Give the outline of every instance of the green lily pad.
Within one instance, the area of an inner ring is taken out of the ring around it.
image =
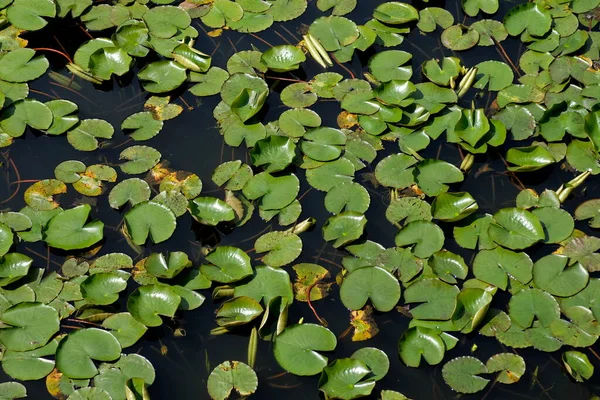
[[[261,259],[266,264],[273,267],[279,267],[291,263],[301,254],[302,248],[302,240],[294,233],[282,231],[275,231],[264,234],[255,241],[255,249],[257,253],[268,252]]]
[[[396,277],[384,269],[377,267],[364,267],[354,271],[345,277],[340,288],[340,297],[344,305],[351,310],[358,310],[364,307],[369,298],[375,309],[381,312],[386,312],[392,310],[399,301],[401,293],[400,286]]]
[[[484,389],[490,381],[478,375],[488,373],[487,367],[479,360],[473,357],[458,357],[445,364],[442,370],[442,374],[445,382],[454,390],[460,393],[476,393]]]
[[[0,126],[5,133],[12,137],[19,137],[23,135],[27,126],[40,130],[46,130],[51,126],[53,119],[52,113],[49,107],[39,101],[27,98],[28,99],[18,100],[12,104],[2,112]]]
[[[357,25],[352,21],[346,18],[338,16],[330,16],[328,17],[322,17],[318,18],[310,25],[308,33],[319,41],[326,51],[334,51],[339,50],[344,46],[349,45],[359,38],[359,31]]]
[[[398,351],[401,359],[407,366],[415,368],[420,367],[422,357],[430,365],[437,365],[442,361],[445,353],[445,346],[444,342],[434,330],[424,327],[413,327],[404,331],[398,343]]]
[[[129,297],[127,303],[127,310],[136,320],[149,327],[161,326],[162,322],[161,316],[173,317],[179,306],[181,298],[173,289],[166,285],[155,284],[157,285],[146,285],[138,287]]]
[[[410,53],[398,50],[388,50],[376,54],[369,60],[368,65],[371,72],[379,82],[388,82],[392,80],[398,80],[405,81],[410,79],[412,75],[412,67],[409,65],[405,65],[411,60],[412,56]]]
[[[326,396],[339,399],[352,399],[369,395],[375,386],[375,382],[370,380],[362,380],[372,372],[361,360],[351,358],[337,359],[331,364],[324,368],[321,376],[319,380],[319,390],[323,392]]]
[[[344,211],[352,211],[360,213],[365,213],[369,207],[371,198],[368,191],[362,186],[354,182],[347,183],[343,183],[334,187],[328,191],[325,197],[325,207],[330,213],[337,214]]]
[[[512,296],[509,302],[509,315],[513,323],[522,328],[529,328],[533,323],[535,317],[539,321],[542,327],[547,327],[560,316],[558,303],[552,295],[540,289],[525,289]]]
[[[159,120],[155,120],[150,112],[146,111],[133,114],[126,118],[121,125],[121,129],[125,131],[132,131],[130,136],[137,141],[147,140],[157,135],[163,127],[163,122]]]
[[[461,171],[453,165],[444,161],[440,160],[429,159],[421,162],[417,165],[414,172],[415,180],[420,189],[430,196],[436,196],[448,190],[448,184],[453,183],[462,182],[464,177]]]
[[[75,127],[67,132],[67,141],[76,149],[82,151],[93,151],[97,149],[99,145],[98,138],[105,139],[111,139],[114,133],[114,129],[111,124],[106,121],[98,119],[83,119]]]
[[[304,62],[306,58],[302,50],[295,46],[289,45],[279,45],[271,48],[262,54],[261,61],[271,70],[277,72],[285,72],[295,70],[299,68],[300,63]]]
[[[121,354],[121,346],[115,337],[108,332],[95,328],[88,328],[72,332],[63,339],[61,341],[56,352],[56,365],[58,370],[68,377],[78,379],[84,379],[91,378],[99,372],[93,361],[112,361],[118,359]]]
[[[233,327],[246,324],[255,319],[262,314],[264,310],[258,302],[252,298],[244,296],[240,296],[226,301],[216,310],[216,322],[221,327]]]
[[[284,331],[276,337],[273,351],[276,359],[279,365],[286,370],[296,375],[305,376],[315,375],[321,372],[327,365],[327,358],[319,353],[319,351],[332,351],[335,349],[337,342],[335,335],[328,329],[319,325],[313,324],[306,323],[302,324],[287,326]]]
[[[591,219],[589,222],[589,226],[593,228],[600,228],[600,199],[594,199],[583,202],[579,205],[575,211],[575,218],[578,220],[584,220]]]
[[[486,366],[489,373],[500,372],[497,376],[497,381],[506,384],[512,384],[518,382],[526,370],[526,364],[522,357],[516,354],[510,353],[501,353],[490,357],[486,363]]]
[[[420,258],[427,258],[442,248],[444,243],[444,235],[442,229],[430,221],[418,220],[406,224],[395,237],[395,242],[397,246],[405,246],[414,245],[411,250],[414,255]]]
[[[0,319],[5,326],[0,332],[0,340],[7,349],[17,352],[21,352],[33,350],[46,345],[59,328],[58,312],[52,307],[39,303],[31,303],[27,302],[15,305],[4,311]]]
[[[531,246],[539,241],[543,240],[545,236],[543,227],[538,217],[526,210],[515,208],[504,208],[494,214],[494,222],[489,225],[488,232],[491,239],[503,246],[513,250],[520,250]]]
[[[108,305],[113,303],[119,299],[119,293],[127,288],[127,281],[120,276],[114,273],[97,273],[85,279],[80,285],[82,295],[87,304],[100,305]]]
[[[545,239],[543,240],[547,243],[559,243],[571,236],[574,228],[574,221],[570,214],[564,210],[556,207],[540,207],[533,210],[532,213],[537,217],[538,217],[543,226],[545,234]]]
[[[162,60],[148,64],[138,72],[138,78],[142,80],[144,89],[151,93],[161,93],[168,92],[177,88],[184,82],[187,76],[185,68],[179,64],[173,61]],[[162,7],[158,7],[151,10],[156,10]]]
[[[149,200],[151,192],[150,188],[147,182],[138,178],[130,178],[122,181],[115,185],[109,194],[108,199],[111,207],[117,209],[123,206],[124,204],[129,203],[132,207],[142,202]]]
[[[524,31],[533,36],[542,36],[548,32],[551,28],[552,18],[549,11],[539,4],[533,3],[517,5],[508,12],[504,19],[504,23],[507,30],[510,35],[515,36],[520,34]]]
[[[499,7],[498,0],[463,0],[462,5],[463,9],[468,16],[475,17],[481,11],[487,14],[493,14],[497,12]]]
[[[199,222],[205,225],[216,225],[221,222],[227,221],[231,221],[236,217],[231,206],[222,200],[211,197],[198,197],[189,202],[190,211],[191,215]]]
[[[119,156],[119,160],[127,160],[126,162],[120,165],[122,171],[128,174],[140,174],[145,172],[156,166],[160,160],[161,156],[160,152],[153,148],[148,146],[131,146],[121,152]]]
[[[313,128],[321,125],[321,117],[315,112],[308,109],[298,108],[300,109],[295,109],[287,110],[280,115],[279,122],[279,128],[288,136],[294,138],[298,138],[303,136],[307,130],[306,128]]]
[[[345,245],[361,237],[368,219],[363,214],[352,211],[346,211],[329,218],[323,226],[323,238],[327,241],[335,240],[333,246],[337,248]]]
[[[58,344],[56,338],[44,346],[34,350],[21,352],[6,350],[3,354],[2,363],[2,367],[5,372],[14,379],[27,380],[36,380],[41,379],[48,375],[54,369],[55,361],[43,357],[55,355]]]
[[[94,221],[86,223],[91,209],[90,205],[84,204],[62,212],[53,217],[49,222],[44,232],[44,239],[49,246],[65,250],[81,249],[89,247],[103,239],[103,234],[104,224],[100,221]]]
[[[416,26],[423,32],[428,33],[435,32],[436,26],[440,26],[443,30],[447,28],[454,24],[454,16],[447,10],[443,8],[437,7],[428,7],[419,11],[419,21]]]
[[[291,285],[290,278],[287,272],[282,269],[275,268],[268,266],[260,266],[256,268],[255,275],[251,281],[244,285],[236,286],[234,296],[246,296],[252,298],[258,302],[264,299],[264,304],[269,304],[274,298],[279,297],[287,299],[290,305],[294,298]]]
[[[537,287],[553,295],[563,297],[569,297],[575,295],[587,286],[589,278],[588,272],[581,264],[577,263],[567,267],[568,258],[561,255],[551,254],[540,259],[533,265],[533,281]]]
[[[302,15],[307,7],[307,0],[270,0],[271,6],[266,12],[273,16],[274,21],[280,22],[292,20]]]
[[[257,390],[258,386],[258,378],[252,368],[240,361],[225,361],[217,366],[210,374],[207,382],[208,392],[211,398],[215,400],[224,400],[230,397],[232,390],[235,390],[241,397],[249,396]]]
[[[509,276],[525,285],[532,280],[533,262],[526,253],[507,250],[501,247],[496,247],[495,249],[489,250],[483,250],[478,253],[473,262],[473,272],[476,278],[505,290],[509,281]]]
[[[295,199],[299,192],[299,179],[293,174],[275,177],[267,172],[262,172],[252,177],[243,188],[243,193],[246,198],[250,200],[255,200],[260,198],[260,207],[266,210],[276,210],[281,209],[288,205]]]
[[[415,169],[411,167],[417,163],[417,161],[414,157],[403,154],[394,154],[385,158],[378,163],[375,169],[375,176],[380,184],[400,189],[408,187],[414,183],[414,178],[413,173]]]
[[[420,19],[419,18],[419,13],[414,7],[405,3],[390,1],[392,2],[386,2],[377,6],[373,13],[373,17],[382,22],[393,25],[403,24]]]
[[[440,193],[433,202],[431,208],[434,218],[444,221],[455,222],[465,218],[478,210],[478,205],[474,198],[467,192],[458,192],[454,193]]]
[[[5,382],[0,384],[0,398],[8,400],[23,398],[27,397],[26,387],[18,382]]]
[[[191,22],[191,18],[187,12],[181,8],[172,6],[158,6],[160,7],[155,7],[144,13],[143,18],[151,34],[161,38],[169,38],[177,34],[179,30],[183,30],[189,26]]]
[[[455,284],[457,279],[465,279],[468,272],[468,268],[464,261],[464,259],[459,255],[446,250],[442,250],[433,254],[429,260],[429,264],[438,277],[444,281],[451,284]]]
[[[206,264],[201,266],[201,270],[202,274],[212,281],[224,283],[230,283],[238,281],[248,276],[252,275],[253,272],[248,255],[238,248],[229,246],[219,246],[205,258],[212,264]]]
[[[450,285],[436,278],[428,278],[419,280],[408,287],[404,293],[404,298],[406,303],[423,303],[411,309],[411,314],[415,319],[438,320],[444,321],[449,319],[455,311],[457,303],[456,298],[460,290],[455,286]]]
[[[288,167],[292,162],[295,156],[295,152],[296,146],[290,139],[282,136],[269,136],[268,138],[257,141],[250,153],[253,165],[260,166],[266,166],[265,170],[270,173],[281,171]]]
[[[581,382],[585,380],[589,379],[593,376],[594,370],[594,366],[590,362],[588,358],[585,354],[578,351],[568,351],[563,354],[562,359],[567,371],[576,381]]]
[[[144,201],[131,208],[124,216],[127,232],[134,244],[141,245],[145,243],[149,236],[154,243],[160,243],[170,238],[174,231],[176,226],[176,219],[174,214],[167,206],[151,201]]]
[[[145,325],[133,318],[131,314],[126,312],[111,315],[102,322],[102,326],[105,328],[110,329],[110,333],[117,338],[122,348],[133,346],[145,333],[148,329]]]
[[[477,45],[480,39],[480,35],[478,31],[473,29],[468,29],[461,25],[453,25],[442,32],[441,38],[443,45],[449,49],[456,51],[462,51],[467,50]]]
[[[35,57],[35,51],[28,48],[21,48],[8,52],[5,56],[0,59],[0,79],[7,82],[27,82],[36,79],[45,73],[49,66],[49,63],[45,57],[41,56]]]

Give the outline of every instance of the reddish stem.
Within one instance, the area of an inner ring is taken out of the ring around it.
[[[44,51],[53,52],[61,55],[64,57],[71,63],[73,62],[70,56],[63,52],[62,51],[50,48],[40,47],[42,48],[35,48],[32,50],[39,51]]]

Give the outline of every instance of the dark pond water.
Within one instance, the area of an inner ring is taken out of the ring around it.
[[[245,360],[249,332],[212,337],[208,332],[215,327],[214,312],[218,305],[210,300],[210,291],[204,291],[208,299],[200,309],[180,314],[162,327],[150,329],[144,339],[128,350],[146,356],[156,368],[157,380],[149,389],[152,399],[207,399],[206,380],[213,367],[226,360]],[[225,148],[211,113],[220,96],[201,98],[182,92],[176,103],[190,105],[178,118],[167,122],[159,135],[145,143],[159,150],[172,168],[196,173],[204,183],[203,194],[219,190],[210,179],[213,169],[223,161],[248,158],[246,148]],[[391,362],[390,373],[377,384],[372,399],[378,398],[381,389],[397,390],[414,399],[442,399],[459,397],[443,383],[440,366],[415,369],[404,366],[397,357],[397,342],[410,320],[399,313],[391,312],[374,316],[381,332],[370,341],[353,343],[349,335],[340,340],[330,359],[350,356],[356,349],[367,346],[378,347],[387,353]],[[600,393],[600,372],[586,384],[576,384],[563,370],[559,352],[549,354],[527,349],[518,351],[527,361],[527,372],[518,384],[491,386],[477,395],[460,397],[467,399],[539,399],[588,399]],[[81,118],[103,118],[118,127],[126,116],[141,110],[148,95],[143,93],[135,75],[131,74],[109,86],[97,87],[80,80],[81,90],[64,90],[46,76],[30,84],[37,92],[31,96],[45,101],[50,96],[72,100],[78,104]],[[50,137],[29,132],[9,148],[9,155],[18,167],[22,179],[41,179],[53,177],[53,168],[64,160],[79,159],[88,165],[96,163],[116,164],[127,138],[118,128],[108,147],[88,154],[74,150],[63,137]],[[182,250],[197,258],[200,246],[220,244],[237,246],[245,250],[252,249],[255,236],[268,227],[256,214],[249,224],[226,233],[209,227],[201,227],[187,215],[178,219],[175,235],[165,243],[146,246],[139,259],[152,252]],[[505,168],[499,156],[494,153],[478,157],[474,167],[463,183],[453,186],[453,190],[470,192],[478,201],[481,211],[492,213],[499,208],[513,205],[519,190],[504,173]],[[317,377],[302,378],[289,374],[280,376],[282,370],[274,360],[269,342],[260,341],[256,369],[259,379],[259,388],[254,399],[318,399]],[[304,251],[296,262],[319,262],[336,276],[343,253],[322,241],[321,228],[328,216],[323,206],[324,194],[311,189],[302,199],[303,211],[301,218],[314,217],[318,222],[314,230],[303,234]],[[384,214],[388,200],[386,190],[372,185],[368,176],[373,169],[369,167],[357,173],[357,180],[371,191],[372,201],[368,213],[367,238],[388,247],[393,246],[396,229],[384,219]],[[210,38],[202,33],[198,22],[193,23],[201,32],[195,48],[213,54],[213,65],[224,67],[227,59],[236,51],[257,47],[265,51],[269,46],[250,35],[227,31],[221,37]],[[88,38],[73,21],[60,21],[41,35],[29,35],[30,47],[64,45],[70,54]],[[454,55],[438,43],[439,34],[424,37],[415,29],[399,48],[413,54],[414,77],[420,75],[419,66],[426,59]],[[118,231],[113,230],[122,222],[123,214],[111,209],[104,194],[94,203],[95,213],[107,226],[102,254],[119,251],[134,255]],[[349,313],[341,303],[334,284],[330,297],[314,303],[317,312],[328,321],[330,329],[339,337],[349,326]],[[460,344],[446,355],[446,359],[471,353],[472,344],[477,344],[476,356],[484,360],[495,353],[508,351],[494,339],[474,334],[461,336]],[[523,184],[540,192],[546,188],[556,189],[574,175],[556,165],[535,173],[521,174]],[[48,250],[43,243],[20,243],[16,250],[34,257],[37,266],[57,270],[66,254],[51,251],[49,262],[45,258]],[[461,161],[456,146],[447,144],[442,140],[431,144],[422,156],[429,158],[441,158],[456,165]],[[563,205],[570,212],[585,199],[600,197],[600,179],[592,178]],[[278,98],[285,82],[269,81],[272,89],[264,121],[274,120],[285,110]],[[467,67],[491,59],[502,60],[496,49],[479,50],[457,54]],[[300,18],[285,24],[286,29],[296,36],[321,13],[310,0],[306,13]],[[313,108],[323,117],[323,125],[335,126],[339,103],[319,101]],[[374,7],[383,1],[359,0],[359,6],[349,17],[360,25],[368,20]],[[298,41],[277,23],[259,36],[273,45],[285,43],[275,30],[294,44]],[[417,7],[432,6],[445,7],[462,21],[459,0],[412,2]],[[294,303],[289,316],[290,323],[303,318],[307,321],[317,322],[306,303]],[[50,399],[43,382],[27,383],[30,399]],[[15,188],[8,184],[17,178],[6,169],[6,180],[0,183],[0,198],[7,198]],[[520,42],[507,40],[503,45],[511,58],[517,61],[521,52]],[[307,79],[322,71],[315,62],[307,62],[298,78]],[[349,66],[355,75],[360,76],[370,52],[366,52]],[[54,71],[65,74],[64,59],[48,53]],[[20,195],[5,207],[18,210],[23,206],[22,193],[28,184],[22,184]],[[60,199],[63,206],[83,200],[71,192]],[[468,262],[473,255],[448,242],[447,249],[462,254]],[[397,150],[396,144],[388,143],[376,161]],[[500,16],[520,1],[501,1]],[[184,328],[188,336],[174,337],[174,328]],[[496,295],[497,306],[504,306],[506,299]],[[348,72],[336,67],[331,69],[349,78]],[[479,106],[485,106],[489,99],[474,99]],[[0,382],[10,379],[0,371]],[[587,224],[580,224],[577,228],[587,231]],[[304,181],[300,194],[309,189]],[[472,99],[466,98],[461,101],[467,106]],[[302,181],[303,169],[296,172]],[[598,369],[600,360],[592,359]],[[164,356],[161,347],[169,350]]]

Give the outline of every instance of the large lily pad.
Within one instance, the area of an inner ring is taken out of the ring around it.
[[[332,351],[335,349],[337,342],[335,335],[329,330],[319,325],[304,323],[306,324],[293,325],[289,326],[280,334],[276,337],[273,350],[276,359],[280,366],[286,370],[296,375],[305,376],[315,375],[321,372],[327,364],[327,358],[318,352],[321,351]]]

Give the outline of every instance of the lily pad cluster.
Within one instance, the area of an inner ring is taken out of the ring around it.
[[[573,192],[600,173],[600,32],[600,3],[596,0],[537,0],[515,5],[501,20],[491,19],[499,10],[499,0],[462,0],[465,19],[459,24],[448,10],[393,1],[377,3],[367,21],[354,22],[349,15],[358,3],[353,0],[318,0],[314,5],[322,14],[306,27],[299,42],[237,51],[220,67],[193,46],[200,34],[194,26],[207,26],[207,37],[218,37],[228,30],[251,34],[300,16],[309,5],[306,0],[272,0],[128,1],[94,5],[90,0],[13,0],[0,5],[9,26],[0,33],[0,145],[11,145],[29,129],[52,135],[64,134],[76,151],[100,151],[115,129],[103,119],[79,119],[77,104],[61,98],[42,102],[29,97],[29,83],[46,73],[50,62],[18,35],[43,29],[50,19],[71,16],[101,35],[81,44],[66,66],[74,78],[101,85],[135,71],[143,89],[150,94],[142,110],[123,119],[120,129],[136,142],[152,139],[184,109],[171,101],[177,92],[188,90],[197,97],[220,96],[212,114],[226,146],[247,148],[247,158],[223,162],[212,170],[210,180],[220,189],[206,194],[199,173],[171,168],[159,150],[139,143],[100,163],[67,159],[54,167],[54,174],[27,187],[22,208],[0,212],[0,343],[2,369],[15,380],[45,379],[49,393],[56,398],[147,399],[156,373],[148,360],[131,349],[147,332],[203,305],[209,295],[218,305],[210,334],[249,335],[247,360],[225,360],[211,371],[206,386],[213,400],[254,394],[259,384],[254,366],[260,339],[271,344],[274,359],[284,371],[301,376],[320,376],[314,386],[328,398],[351,399],[370,395],[389,370],[389,355],[374,347],[363,347],[348,357],[330,359],[340,339],[315,312],[312,303],[327,298],[333,285],[339,285],[339,299],[349,313],[353,341],[366,341],[380,332],[373,316],[398,311],[410,319],[407,329],[398,333],[398,357],[408,367],[443,365],[440,372],[448,386],[459,393],[477,393],[491,384],[513,384],[527,372],[524,358],[508,351],[481,360],[478,354],[444,361],[465,335],[482,334],[511,349],[532,348],[545,352],[561,351],[565,371],[578,382],[592,378],[595,369],[584,351],[599,340],[600,239],[588,232],[600,227],[600,199],[587,199],[571,214],[562,206]],[[514,201],[488,214],[481,211],[475,196],[459,188],[478,157],[498,153],[513,178],[559,164],[577,174],[571,181],[539,193],[524,186]],[[224,233],[242,227],[256,215],[271,226],[252,238],[252,250],[221,244],[203,246],[196,262],[184,251],[147,251],[145,246],[169,241],[182,218]],[[117,229],[135,254],[101,253],[107,228],[90,202],[68,207],[59,200],[70,189],[106,203],[123,217]],[[302,234],[319,225],[325,243],[345,253],[336,278],[322,265],[300,262],[304,250]],[[367,238],[373,186],[387,193],[384,218],[398,231],[388,247]],[[440,35],[440,44],[455,54],[413,65],[413,54],[399,48],[411,33]],[[21,249],[21,242],[40,242],[66,256],[59,269],[38,267]],[[303,215],[301,187],[321,193],[327,216],[322,222]],[[500,58],[469,65],[460,56],[464,50],[495,46]],[[425,150],[434,142],[457,148],[463,158],[459,166]],[[325,126],[318,109],[324,101],[338,106],[337,126]],[[288,321],[289,308],[306,306],[314,312],[316,322]],[[27,395],[24,386],[12,382],[0,384],[0,397],[19,398]],[[503,46],[510,36],[524,45],[518,61],[511,61]],[[398,392],[381,390],[381,399],[406,398]],[[350,61],[365,60],[363,71],[354,74]],[[273,99],[282,103],[275,117],[268,107]]]

